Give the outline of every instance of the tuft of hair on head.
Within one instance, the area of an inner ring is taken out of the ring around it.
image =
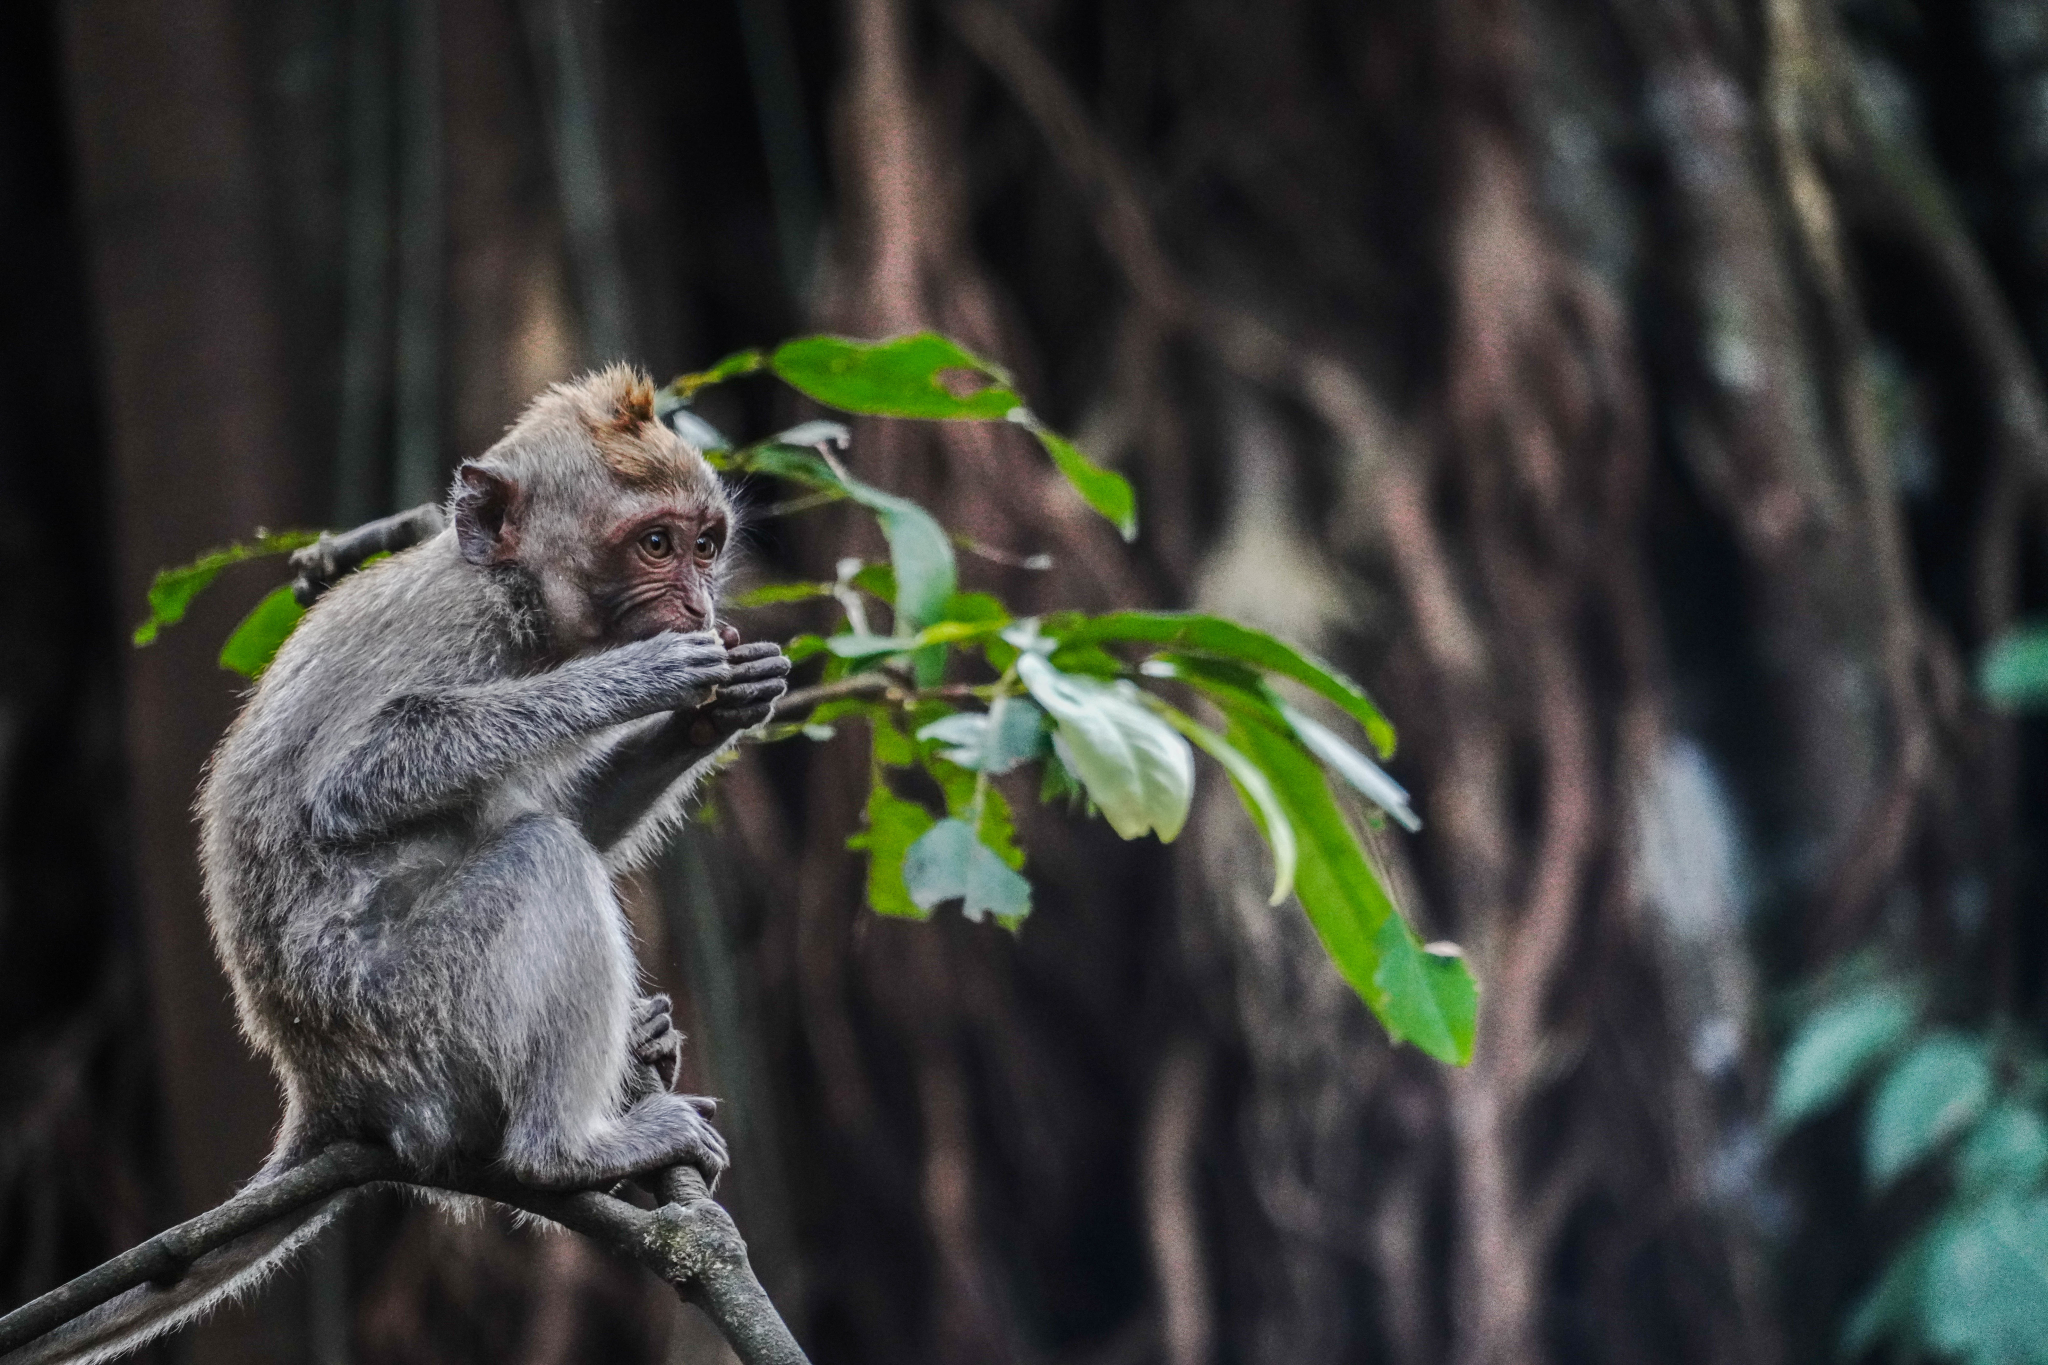
[[[655,388],[649,376],[635,366],[617,363],[549,388],[549,395],[564,399],[590,437],[602,462],[616,477],[630,486],[655,487],[686,485],[697,481],[702,458],[654,416]]]

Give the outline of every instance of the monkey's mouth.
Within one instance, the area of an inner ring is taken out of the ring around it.
[[[709,629],[708,614],[666,592],[643,592],[612,602],[605,614],[613,637],[622,641],[642,639],[668,631],[689,633]]]

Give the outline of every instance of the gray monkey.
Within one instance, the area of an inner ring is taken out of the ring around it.
[[[671,1094],[680,1049],[665,997],[637,997],[637,964],[611,880],[657,850],[697,780],[783,693],[788,663],[774,644],[743,644],[714,617],[734,513],[713,469],[653,416],[651,384],[617,366],[545,392],[494,447],[458,472],[440,533],[333,584],[282,648],[213,757],[198,800],[208,916],[245,1032],[277,1069],[286,1095],[280,1134],[258,1181],[271,1180],[338,1139],[382,1142],[422,1176],[487,1162],[530,1186],[581,1189],[688,1161],[715,1178],[728,1159],[707,1100]],[[333,1219],[347,1194],[200,1258],[176,1283],[133,1290],[4,1361],[99,1361],[128,1351],[250,1288]]]

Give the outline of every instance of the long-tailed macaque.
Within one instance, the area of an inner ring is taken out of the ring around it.
[[[715,1177],[728,1159],[705,1100],[673,1094],[678,1044],[664,997],[638,995],[636,961],[612,880],[656,851],[700,774],[747,729],[767,719],[789,667],[775,644],[744,644],[715,617],[735,513],[711,466],[654,418],[648,380],[618,366],[542,394],[497,444],[457,473],[439,534],[333,583],[280,650],[214,756],[199,798],[207,911],[246,1034],[276,1067],[286,1093],[280,1134],[260,1180],[272,1178],[339,1139],[384,1143],[419,1174],[486,1164],[539,1188],[582,1189],[687,1161]],[[8,1360],[93,1360],[115,1356],[243,1291],[331,1220],[346,1194],[198,1259],[177,1283],[133,1290]]]

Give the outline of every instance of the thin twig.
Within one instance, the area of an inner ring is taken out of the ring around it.
[[[0,1318],[0,1354],[10,1351],[142,1283],[173,1278],[200,1255],[320,1199],[346,1189],[395,1178],[402,1171],[389,1151],[357,1144],[338,1144],[274,1180],[249,1187],[215,1208],[150,1239]]]
[[[930,700],[988,700],[992,690],[989,685],[967,684],[951,684],[921,689],[908,686],[890,675],[869,671],[828,683],[822,683],[789,692],[776,702],[777,718],[794,709],[810,709],[828,702],[853,697],[879,695],[892,702],[909,703]]]
[[[405,1171],[388,1149],[342,1142],[275,1179],[243,1191],[216,1208],[163,1233],[0,1318],[0,1355],[26,1344],[141,1283],[173,1279],[200,1256],[307,1205],[349,1189],[376,1184],[405,1184],[486,1198],[562,1225],[637,1261],[671,1283],[681,1297],[705,1312],[744,1365],[808,1365],[807,1359],[750,1268],[745,1245],[727,1212],[711,1198],[699,1172],[683,1166],[661,1173],[659,1184],[667,1203],[651,1212],[601,1192],[566,1194],[531,1189],[489,1172],[429,1182]]]
[[[888,693],[901,687],[897,681],[879,673],[868,672],[826,683],[818,684],[790,691],[778,700],[776,707],[778,715],[798,708],[809,709],[830,701],[853,697]]]

